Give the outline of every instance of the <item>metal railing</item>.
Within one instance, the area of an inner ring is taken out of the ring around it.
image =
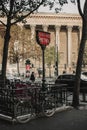
[[[19,82],[12,82],[8,84],[7,83],[4,87],[2,83],[0,85],[0,114],[7,115],[5,116],[10,116],[14,120],[17,115],[17,111],[15,111],[15,109],[18,103],[25,100],[28,102],[26,103],[27,105],[29,101],[31,105],[33,99],[33,101],[34,105],[36,105],[41,102],[43,101],[39,98],[43,97],[40,95],[42,95],[41,84],[34,84]],[[46,91],[44,91],[45,94],[44,95],[45,97],[49,97],[49,96],[53,98],[55,102],[55,106],[58,107],[63,106],[63,104],[67,105],[68,104],[67,95],[67,88],[65,84],[56,84],[58,85],[52,84],[45,84],[46,86]],[[31,108],[27,109],[29,108],[22,110],[21,106],[19,109],[21,109],[18,111],[25,111],[26,114],[28,114],[30,109]],[[43,99],[46,101],[46,98]],[[33,98],[32,97],[33,94]]]

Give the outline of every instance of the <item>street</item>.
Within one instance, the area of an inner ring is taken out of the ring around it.
[[[0,119],[0,129],[3,130],[78,130],[76,129],[81,130],[87,130],[87,109],[78,110],[74,109],[70,109],[72,110],[68,110],[60,112],[55,113],[55,115],[49,118],[43,117],[42,117],[32,120],[29,122],[25,124],[19,124],[17,123],[13,124],[10,122]]]

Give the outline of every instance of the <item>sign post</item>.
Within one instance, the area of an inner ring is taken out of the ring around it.
[[[43,62],[42,66],[43,70],[42,83],[42,90],[45,90],[45,58],[44,60],[45,50],[46,46],[49,45],[50,41],[50,33],[42,31],[37,30],[36,33],[36,37],[37,43],[41,46],[42,52],[42,64]]]

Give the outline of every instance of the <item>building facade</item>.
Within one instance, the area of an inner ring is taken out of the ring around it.
[[[64,71],[68,71],[67,72],[75,70],[75,65],[76,67],[78,53],[79,45],[81,37],[82,27],[82,21],[80,16],[79,15],[71,14],[46,14],[48,13],[43,14],[39,13],[40,14],[35,14],[31,15],[27,20],[26,18],[27,23],[25,23],[30,25],[31,32],[32,34],[32,38],[34,38],[33,35],[34,37],[35,30],[40,29],[38,30],[43,30],[51,33],[51,37],[50,46],[52,45],[55,46],[55,50],[56,52],[58,48],[59,61],[58,65],[59,71],[60,73]]]
[[[35,40],[35,36],[36,30],[42,30],[48,32],[50,32],[51,38],[50,45],[48,46],[54,46],[55,48],[55,56],[58,52],[58,67],[59,73],[62,73],[64,71],[68,72],[72,72],[76,69],[75,68],[77,61],[78,51],[81,37],[82,27],[82,21],[80,16],[79,15],[71,14],[64,14],[58,13],[60,14],[50,13],[36,13],[38,14],[33,14],[31,15],[27,18],[26,19],[27,23],[26,21],[25,25],[18,23],[18,26],[28,26],[31,33],[31,39]],[[51,69],[54,71],[55,71],[55,68]],[[1,39],[1,33],[0,35],[0,41]],[[55,60],[54,63],[56,60],[55,58]],[[55,62],[54,65],[55,67]],[[56,56],[54,57],[56,58]]]

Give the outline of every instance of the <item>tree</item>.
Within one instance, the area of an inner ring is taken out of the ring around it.
[[[82,62],[83,66],[84,69],[87,64],[87,42],[86,42],[84,51],[83,58],[83,64]]]
[[[54,62],[54,47],[53,46],[49,48],[46,48],[45,55],[45,60],[47,65],[49,69],[49,77],[51,77],[51,66]]]
[[[84,51],[85,45],[87,38],[87,0],[84,1],[84,5],[83,10],[81,6],[80,0],[69,0],[73,3],[77,2],[77,7],[80,15],[82,19],[82,35],[81,39],[80,44],[78,55],[77,63],[76,70],[76,75],[74,88],[73,95],[73,100],[72,105],[77,108],[79,105],[79,100],[80,86],[80,79],[82,66],[83,58]],[[54,5],[54,3],[62,5],[61,6],[61,7],[65,4],[66,4],[70,1],[68,0],[57,0],[53,1],[55,0],[51,1],[49,0],[50,9],[52,9]],[[58,7],[58,8],[55,9],[55,10],[57,13],[62,9]]]
[[[8,50],[10,38],[11,38],[10,33],[11,27],[15,24],[22,21],[22,22],[26,22],[25,21],[24,19],[30,15],[32,13],[37,10],[40,6],[41,5],[44,3],[44,0],[32,0],[34,1],[30,0],[0,0],[0,12],[3,18],[4,16],[6,19],[6,23],[5,23],[2,21],[0,21],[6,29],[5,31],[4,42],[3,52],[2,65],[2,79],[4,82],[5,83],[6,68],[8,55]]]
[[[81,71],[82,67],[83,57],[85,46],[87,38],[87,0],[84,1],[84,6],[82,10],[81,3],[80,2],[82,1],[78,0],[71,0],[72,4],[73,3],[77,2],[77,7],[80,15],[82,19],[82,35],[81,39],[80,44],[78,55],[77,63],[76,70],[76,75],[74,88],[73,95],[73,100],[72,104],[76,109],[79,105],[79,99],[80,87],[80,83]],[[54,2],[56,2],[56,5],[57,3],[61,5],[61,7],[65,4],[66,4],[70,1],[66,0],[56,0],[49,3],[50,6],[50,10],[54,5]],[[62,8],[57,8],[54,10],[58,13],[61,9]]]
[[[78,57],[76,71],[76,76],[74,88],[73,99],[73,103],[72,103],[75,108],[76,106],[76,109],[79,105],[79,99],[80,85],[80,81],[81,71],[83,58],[84,50],[87,38],[87,0],[85,0],[83,11],[82,12],[80,0],[77,0],[77,4],[79,13],[82,19],[82,36],[79,49]]]

